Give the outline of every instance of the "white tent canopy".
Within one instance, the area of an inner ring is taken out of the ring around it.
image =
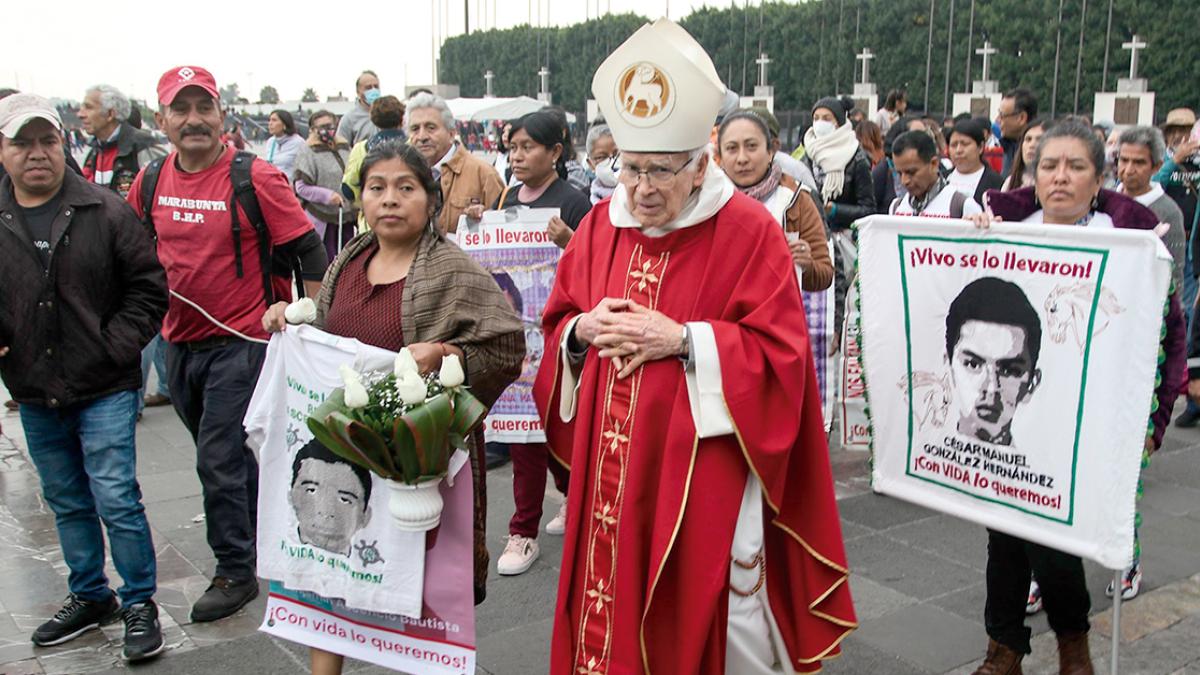
[[[511,98],[454,98],[446,101],[455,118],[462,121],[486,122],[484,121],[514,119],[546,107],[544,102],[525,96]],[[574,123],[575,119],[572,114],[567,113],[568,122]]]

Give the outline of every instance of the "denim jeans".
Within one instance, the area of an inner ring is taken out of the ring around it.
[[[54,512],[60,542],[69,571],[68,584],[71,592],[84,600],[105,600],[111,593],[105,573],[105,547],[100,522],[105,524],[115,566],[125,584],[117,591],[124,606],[150,599],[156,591],[156,557],[136,475],[135,429],[137,408],[137,392],[129,390],[95,400],[56,409],[23,402],[19,409],[31,457],[41,479],[44,498]]]
[[[185,344],[167,343],[167,354],[170,392],[173,406],[193,437],[197,450],[197,469],[202,488],[208,542],[216,559],[216,575],[237,581],[256,578],[256,515],[258,491],[258,464],[247,444],[243,421],[265,357],[266,345],[239,341],[226,345],[197,351]]]
[[[144,407],[144,399],[151,369],[155,371],[158,381],[156,394],[169,397],[168,379],[166,364],[166,344],[159,332],[142,351],[141,361],[142,381],[141,388],[138,393],[139,397],[138,406],[139,413]]]

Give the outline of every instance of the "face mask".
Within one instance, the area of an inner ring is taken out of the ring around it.
[[[328,144],[333,142],[336,134],[336,130],[331,128],[319,128],[317,131],[318,138],[323,142]]]
[[[823,137],[827,136],[835,131],[837,127],[834,123],[826,120],[818,120],[813,123],[812,128],[816,137]]]
[[[368,90],[364,94],[364,99],[367,105],[371,105],[380,98],[381,94],[380,90],[377,88],[373,88]]]

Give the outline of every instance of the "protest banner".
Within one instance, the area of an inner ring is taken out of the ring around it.
[[[461,222],[456,237],[457,244],[492,274],[523,321],[527,352],[520,378],[507,388],[493,406],[486,420],[485,435],[489,442],[535,443],[545,441],[545,433],[532,396],[532,388],[544,350],[541,315],[553,285],[557,264],[562,252],[546,232],[549,220],[560,213],[559,208],[517,208],[485,212],[480,223]]]
[[[852,285],[847,294],[844,324],[841,328],[841,345],[837,385],[841,434],[841,446],[846,449],[867,450],[870,444],[869,424],[866,408],[866,387],[863,379],[859,347],[859,297],[857,285]]]
[[[1136,487],[1157,372],[1160,334],[1170,278],[1170,257],[1153,232],[1000,223],[980,231],[961,221],[875,216],[859,227],[862,372],[870,405],[874,455],[873,486],[879,491],[1119,569],[1132,562]]]
[[[258,449],[260,469],[258,513],[258,576],[272,581],[262,630],[283,638],[377,664],[414,673],[474,673],[472,478],[461,453],[451,464],[447,479],[438,487],[445,502],[439,527],[428,532],[405,532],[396,527],[389,516],[388,491],[383,479],[329,454],[322,454],[305,421],[332,390],[342,385],[337,367],[348,364],[358,371],[392,371],[395,354],[303,325],[273,335],[245,420],[250,445]]]

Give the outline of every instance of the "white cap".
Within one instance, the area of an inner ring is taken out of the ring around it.
[[[704,146],[709,142],[711,131],[725,94],[725,89],[710,58],[701,45],[679,25],[664,17],[642,27],[612,53],[599,67],[593,79],[592,92],[620,150],[635,152],[685,152]]]
[[[17,93],[0,100],[0,135],[9,138],[14,138],[27,123],[36,118],[44,119],[49,122],[57,129],[61,131],[62,123],[58,112],[49,100],[37,95],[24,93]]]

